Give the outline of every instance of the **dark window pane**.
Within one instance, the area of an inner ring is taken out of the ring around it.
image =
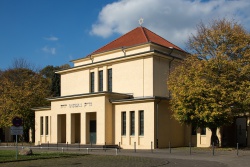
[[[122,112],[122,135],[126,135],[126,112]]]
[[[99,71],[99,88],[98,88],[100,92],[103,91],[103,71],[101,71],[103,70]]]
[[[43,130],[44,132],[43,127],[43,117],[40,117],[40,135],[43,135]]]
[[[135,135],[135,113],[136,112],[132,111],[130,113],[130,135]]]
[[[94,92],[94,72],[89,73],[91,74],[90,79],[90,83],[91,81],[90,86],[90,91],[91,93]]]
[[[108,69],[108,91],[111,92],[112,92],[112,69]]]
[[[139,120],[140,118],[139,123],[140,123],[139,126],[139,133],[142,137],[144,134],[144,111],[142,110],[140,111],[139,112]]]
[[[48,116],[46,116],[45,119],[45,127],[46,125],[45,129],[45,133],[47,136],[49,131],[48,128],[49,130],[48,125]]]

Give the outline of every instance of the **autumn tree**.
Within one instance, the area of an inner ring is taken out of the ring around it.
[[[211,140],[211,144],[219,142],[216,133],[217,128],[232,123],[235,116],[244,115],[249,111],[250,107],[250,90],[250,35],[242,26],[233,20],[222,19],[220,20],[215,20],[207,25],[201,23],[197,25],[197,33],[189,38],[188,43],[188,47],[191,54],[176,67],[170,75],[168,84],[172,94],[171,104],[174,112],[174,116],[179,122],[198,127],[206,127],[210,129],[212,133]]]
[[[49,84],[48,80],[41,75],[29,69],[23,68],[14,68],[3,71],[0,75],[0,128],[8,127],[12,125],[12,119],[16,116],[22,117],[24,124],[24,135],[27,142],[28,138],[28,132],[30,128],[34,129],[34,111],[31,110],[31,108],[48,105],[48,103],[45,98],[49,96],[49,88],[48,90]]]

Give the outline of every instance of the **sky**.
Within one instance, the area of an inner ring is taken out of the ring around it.
[[[48,65],[59,66],[65,64],[73,65],[70,61],[84,57],[117,38],[139,26],[138,19],[143,18],[143,26],[159,35],[185,50],[185,44],[189,36],[195,33],[196,25],[201,22],[207,23],[215,19],[226,18],[235,20],[240,24],[248,31],[250,31],[250,0],[149,0],[54,0],[0,0],[0,69],[4,70],[12,66],[14,60],[23,59],[29,63],[41,69]]]

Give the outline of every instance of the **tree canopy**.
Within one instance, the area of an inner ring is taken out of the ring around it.
[[[190,37],[187,44],[191,54],[176,67],[170,75],[168,85],[172,95],[171,103],[174,116],[179,122],[189,124],[198,127],[207,127],[212,130],[212,139],[217,128],[228,124],[232,123],[235,116],[245,114],[249,111],[250,101],[250,35],[242,26],[233,20],[222,19],[220,20],[215,20],[207,25],[201,23],[197,25],[197,33]]]
[[[23,68],[16,68],[3,71],[0,75],[0,127],[8,127],[12,125],[12,119],[16,116],[22,117],[24,124],[24,131],[28,134],[28,129],[34,127],[34,111],[31,110],[31,108],[36,107],[49,105],[45,98],[49,96],[50,92],[48,88],[49,84],[48,80],[41,75],[29,69]]]
[[[69,64],[65,64],[61,66],[55,66],[49,65],[45,67],[41,70],[40,69],[40,74],[42,75],[49,80],[50,84],[50,88],[49,88],[51,92],[51,96],[60,96],[60,75],[55,73],[56,71],[65,69],[70,68],[70,65]]]

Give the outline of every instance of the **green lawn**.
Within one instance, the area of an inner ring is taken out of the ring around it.
[[[27,155],[29,156],[23,155],[18,155],[18,161],[32,160],[41,159],[59,158],[60,157],[72,157],[80,155],[82,156],[83,154],[68,153],[54,152],[37,152],[39,153],[35,153],[32,155]],[[7,162],[12,162],[17,161],[16,158],[16,151],[14,150],[0,150],[0,163]]]

